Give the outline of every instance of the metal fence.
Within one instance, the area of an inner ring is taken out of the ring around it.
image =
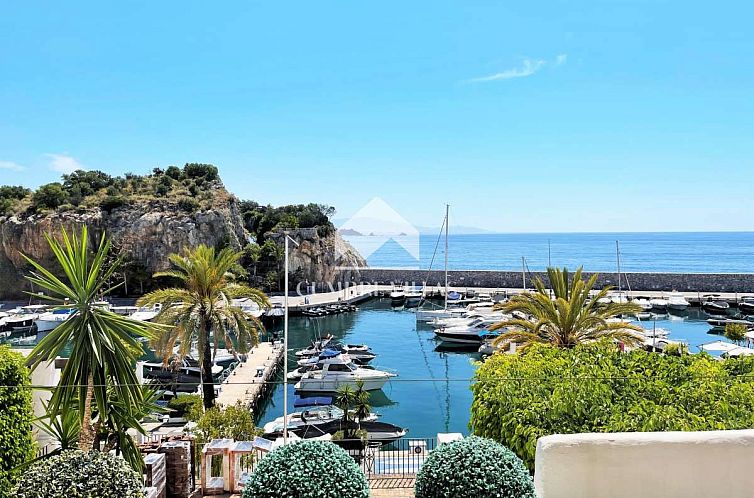
[[[365,448],[361,445],[361,441],[342,441],[341,446],[346,446],[346,451],[357,462],[368,477],[378,477],[382,475],[401,476],[411,476],[417,473],[436,444],[436,438],[404,438],[383,446],[378,443],[368,443]],[[349,447],[352,443],[353,447]]]

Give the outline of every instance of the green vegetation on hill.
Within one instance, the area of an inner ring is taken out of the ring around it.
[[[189,163],[181,167],[154,168],[150,174],[142,175],[127,173],[121,176],[112,176],[104,172],[79,170],[63,176],[61,181],[45,184],[34,190],[19,186],[0,186],[0,217],[16,215],[22,218],[37,214],[60,212],[84,212],[98,208],[108,212],[124,207],[154,201],[170,204],[176,212],[191,213],[226,205],[233,197],[224,189],[217,167],[209,164]],[[283,249],[268,235],[282,229],[315,229],[322,238],[336,231],[330,219],[335,211],[334,207],[314,203],[279,206],[263,205],[246,199],[237,203],[245,229],[251,234],[241,262],[247,273],[250,284],[277,292],[283,279]],[[118,292],[137,291],[143,293],[151,289],[151,272],[147,271],[143,261],[126,260],[124,270],[133,285]],[[114,249],[118,252],[117,241]]]
[[[685,354],[667,355],[637,351],[622,353],[610,340],[596,343],[578,345],[570,349],[535,343],[518,355],[495,354],[478,369],[472,390],[474,395],[470,425],[474,434],[496,440],[513,450],[532,469],[537,440],[544,435],[599,432],[734,430],[754,427],[754,358],[718,360],[705,354],[691,355]]]
[[[79,170],[63,176],[61,181],[42,185],[34,192],[23,187],[11,186],[0,187],[0,215],[28,215],[55,210],[59,211],[82,210],[99,207],[107,211],[135,202],[165,199],[175,200],[181,210],[191,212],[212,206],[217,201],[226,197],[217,195],[224,192],[216,166],[206,164],[188,163],[182,169],[172,165],[166,169],[156,168],[148,175],[137,175],[130,173],[120,176],[112,176],[100,171],[87,171]]]

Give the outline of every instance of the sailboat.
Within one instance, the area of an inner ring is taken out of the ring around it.
[[[449,205],[446,204],[446,213],[443,225],[445,230],[444,277],[445,275],[444,296],[444,305],[443,309],[425,310],[420,309],[416,311],[416,321],[430,322],[436,319],[459,317],[463,316],[467,310],[461,309],[448,309],[449,290],[448,283],[448,237],[449,215]]]

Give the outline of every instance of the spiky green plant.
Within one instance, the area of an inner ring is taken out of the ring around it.
[[[178,356],[183,357],[189,354],[193,343],[197,345],[199,363],[201,368],[204,403],[205,408],[212,408],[215,397],[212,370],[212,358],[218,347],[221,339],[238,353],[245,353],[258,342],[259,332],[264,329],[260,321],[233,304],[234,298],[247,298],[264,308],[270,305],[268,298],[262,291],[234,282],[234,276],[237,272],[241,253],[228,248],[217,251],[211,247],[201,245],[193,249],[186,249],[183,254],[170,254],[169,259],[173,266],[170,270],[156,273],[154,277],[170,277],[180,282],[183,286],[162,289],[149,293],[138,301],[140,305],[162,304],[162,309],[155,321],[169,325],[153,343],[153,347],[166,363],[174,356],[174,349],[178,343]]]
[[[520,317],[504,320],[490,327],[491,330],[505,330],[495,341],[495,345],[504,350],[513,342],[525,349],[531,343],[549,343],[560,347],[571,348],[579,344],[603,338],[615,339],[629,346],[640,345],[641,339],[638,334],[642,329],[638,326],[620,321],[610,320],[623,315],[631,315],[640,311],[640,307],[632,302],[600,304],[599,300],[607,296],[612,288],[606,287],[590,298],[590,292],[597,280],[598,275],[594,273],[587,281],[582,278],[581,267],[571,276],[567,269],[547,268],[552,295],[540,278],[534,279],[535,290],[512,297],[510,301],[497,307],[505,313],[521,312],[530,318]]]
[[[68,407],[75,405],[80,421],[78,445],[84,452],[92,449],[100,426],[111,410],[114,398],[131,410],[138,410],[145,400],[133,365],[143,353],[138,337],[152,337],[154,325],[130,319],[111,312],[99,300],[114,289],[109,283],[122,264],[119,259],[108,266],[105,262],[110,248],[110,242],[103,233],[93,254],[89,251],[89,237],[87,227],[83,226],[79,235],[62,230],[60,241],[47,234],[46,239],[64,275],[62,279],[39,263],[23,255],[33,269],[28,279],[48,294],[35,296],[62,307],[75,309],[73,314],[42,339],[33,350],[30,361],[33,368],[44,362],[49,362],[60,356],[64,349],[70,347],[70,355],[62,371],[59,384],[53,391],[48,407],[51,419],[61,416]],[[141,458],[130,462],[135,468],[141,465]],[[95,421],[92,416],[93,407],[99,415]]]

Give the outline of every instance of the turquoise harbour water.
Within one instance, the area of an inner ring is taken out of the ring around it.
[[[430,325],[416,324],[414,311],[390,308],[389,300],[381,299],[363,303],[358,312],[317,318],[290,318],[289,335],[290,348],[289,363],[295,365],[295,350],[306,346],[314,338],[330,332],[345,343],[367,343],[378,356],[372,363],[375,367],[397,371],[400,375],[381,390],[372,393],[373,410],[382,415],[382,421],[409,428],[409,437],[433,437],[439,432],[459,432],[467,434],[472,395],[470,387],[475,368],[473,361],[480,359],[478,353],[442,350],[436,342]],[[686,341],[692,352],[699,352],[698,345],[721,339],[718,335],[710,334],[706,315],[698,309],[692,309],[685,313],[662,317],[656,320],[656,326],[671,330],[670,339]],[[267,402],[262,405],[260,425],[283,414],[283,385],[276,385]],[[289,387],[289,409],[293,411],[294,390],[292,383]],[[654,321],[641,322],[645,328],[652,328]],[[282,383],[282,371],[277,380]]]
[[[616,268],[616,240],[620,242],[622,270],[627,272],[754,273],[754,232],[670,232],[666,233],[562,233],[449,235],[449,269],[522,270],[521,258],[525,257],[530,271],[543,270],[548,264],[548,240],[552,266],[582,267],[590,271],[613,272]],[[416,263],[400,245],[390,242],[366,259],[371,267],[417,267]],[[433,269],[441,269],[443,265],[443,238],[435,252],[438,235],[421,235],[420,240],[420,268],[428,269],[434,255]]]

